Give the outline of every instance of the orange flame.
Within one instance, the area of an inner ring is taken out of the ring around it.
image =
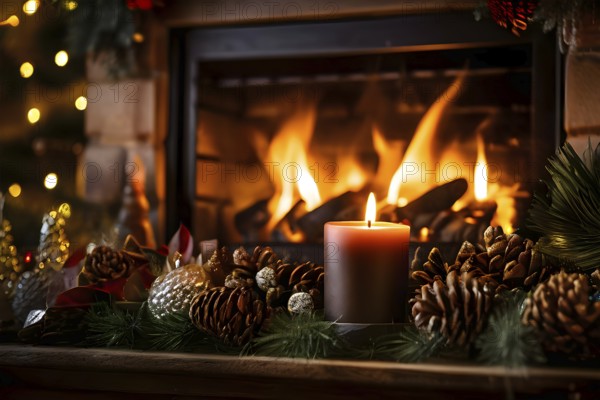
[[[437,185],[437,176],[432,179],[422,179],[423,174],[418,172],[423,166],[430,170],[440,163],[435,159],[436,147],[435,135],[439,130],[440,120],[446,110],[453,100],[457,98],[464,79],[464,74],[461,74],[434,103],[428,110],[421,120],[403,158],[402,163],[393,176],[388,189],[387,203],[397,205],[401,194],[408,201],[413,200],[433,187]],[[428,178],[429,174],[424,176]]]
[[[267,162],[272,168],[272,178],[275,189],[275,193],[269,202],[268,207],[271,217],[267,228],[272,229],[285,215],[293,206],[298,197],[302,198],[306,203],[307,210],[311,210],[321,204],[321,200],[317,185],[308,167],[307,152],[314,129],[316,112],[314,104],[308,106],[304,105],[298,107],[277,133],[270,144],[267,156]]]

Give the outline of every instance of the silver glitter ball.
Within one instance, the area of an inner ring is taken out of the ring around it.
[[[211,285],[210,278],[202,266],[191,264],[176,269],[156,279],[149,290],[148,305],[149,309],[154,316],[158,318],[163,318],[170,314],[177,313],[188,313],[190,304],[194,296]]]
[[[266,292],[271,288],[276,287],[278,283],[277,284],[277,279],[275,270],[269,267],[265,267],[259,271],[256,275],[256,282],[258,287],[262,290]]]
[[[289,312],[296,314],[306,313],[310,312],[314,310],[314,303],[312,298],[310,294],[304,292],[300,292],[292,295],[289,299],[288,304],[288,308]]]

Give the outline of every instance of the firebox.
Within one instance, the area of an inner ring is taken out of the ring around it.
[[[457,242],[477,239],[491,222],[509,231],[522,222],[537,180],[544,175],[543,166],[563,138],[561,127],[561,58],[555,46],[555,37],[532,29],[518,38],[491,23],[476,22],[471,13],[442,13],[378,18],[178,29],[171,32],[170,132],[167,147],[167,230],[174,231],[180,222],[190,226],[197,240],[216,238],[226,243],[287,242],[320,242],[324,221],[360,218],[368,193],[376,193],[380,219],[410,223],[413,241]]]

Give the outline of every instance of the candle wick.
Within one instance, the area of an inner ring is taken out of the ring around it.
[[[368,220],[368,227],[371,228],[371,220]]]

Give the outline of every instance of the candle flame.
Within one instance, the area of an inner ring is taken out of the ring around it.
[[[477,136],[477,161],[475,170],[474,183],[474,193],[476,200],[481,201],[486,200],[488,196],[488,187],[486,166],[485,147],[483,139],[479,133]]]
[[[374,221],[375,221],[377,208],[376,207],[376,201],[375,196],[373,192],[372,191],[369,195],[367,203],[365,217],[365,221],[369,223],[369,224]]]

